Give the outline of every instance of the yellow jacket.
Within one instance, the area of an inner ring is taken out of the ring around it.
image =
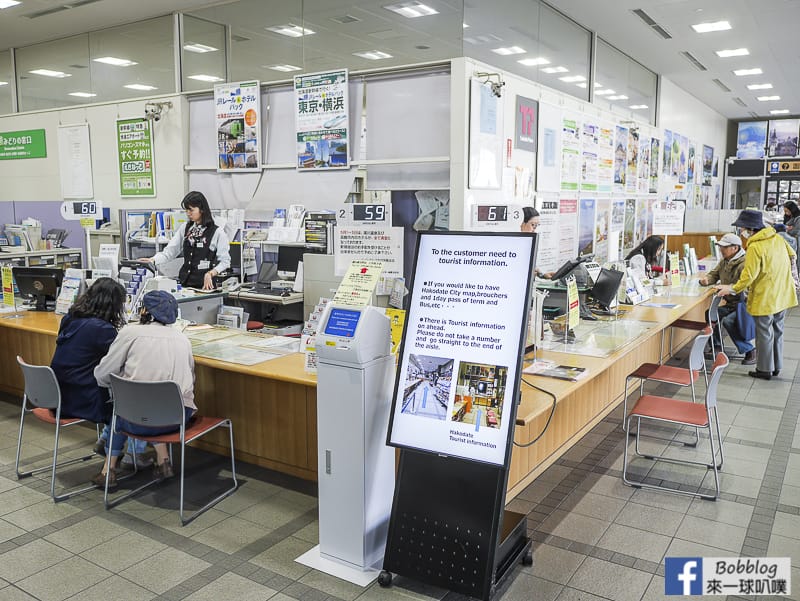
[[[748,288],[747,309],[752,316],[771,315],[797,305],[798,301],[791,272],[790,258],[797,255],[772,227],[767,227],[755,233],[748,241],[744,266],[738,281],[732,287],[737,294]]]

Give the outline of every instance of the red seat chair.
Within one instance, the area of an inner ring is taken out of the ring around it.
[[[694,491],[679,489],[661,484],[647,483],[643,480],[632,480],[628,473],[628,449],[626,448],[623,459],[623,482],[627,485],[639,488],[657,489],[676,494],[695,496],[709,500],[716,500],[720,494],[719,473],[724,460],[717,406],[717,386],[724,370],[730,362],[724,353],[718,353],[713,364],[712,372],[706,391],[704,403],[689,403],[676,399],[652,395],[646,395],[639,398],[625,420],[630,431],[632,420],[636,419],[635,455],[657,462],[661,461],[679,464],[697,465],[712,470],[714,475],[715,491],[713,496],[701,492],[699,487]],[[648,420],[708,430],[710,457],[711,461],[707,463],[679,459],[662,455],[657,456],[642,454],[639,448],[641,420]],[[714,430],[719,448],[715,449]]]
[[[719,333],[719,348],[716,348],[717,340],[712,336],[710,340],[712,352],[712,356],[715,356],[717,351],[724,352],[724,347],[722,343],[722,329],[719,323],[719,315],[718,310],[722,297],[714,295],[708,310],[708,321],[701,321],[686,319],[678,319],[670,324],[670,335],[669,352],[672,356],[673,350],[674,328],[685,329],[700,332],[704,331],[706,327],[711,327],[713,332],[713,327],[717,324]],[[663,357],[663,344],[664,330],[662,330],[661,347],[661,353],[659,360]]]

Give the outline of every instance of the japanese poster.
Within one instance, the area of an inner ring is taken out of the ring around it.
[[[625,200],[624,226],[623,233],[623,256],[628,254],[633,248],[637,244],[635,227],[636,207],[636,198],[629,198]]]
[[[152,197],[156,196],[155,173],[151,121],[144,118],[135,118],[131,119],[118,119],[116,123],[120,193],[121,197]]]
[[[598,187],[599,170],[599,132],[600,128],[598,125],[584,122],[582,140],[583,144],[582,153],[581,180],[581,190],[588,191],[597,191]]]
[[[627,164],[628,138],[628,128],[616,126],[616,131],[614,149],[614,179],[615,189],[620,192],[624,191],[626,182]]]
[[[613,126],[609,126],[601,125],[599,130],[598,141],[599,162],[598,163],[598,191],[603,192],[611,192],[613,188],[614,166],[614,131]]]
[[[540,215],[540,222],[536,231],[537,235],[537,260],[536,267],[543,272],[555,271],[561,263],[559,259],[559,238],[560,234],[559,211],[559,198],[554,194],[544,194],[537,197],[536,207]]]
[[[694,183],[695,178],[696,164],[696,142],[693,140],[689,140],[688,152],[687,173],[687,183],[691,184]]]
[[[649,179],[651,168],[651,140],[649,136],[641,136],[639,142],[639,157],[637,183],[637,192],[645,194],[648,192],[649,184]]]
[[[581,198],[579,202],[578,225],[578,255],[581,256],[589,254],[594,254],[594,238],[595,222],[596,200],[593,198]]]
[[[214,86],[214,100],[217,136],[218,164],[217,171],[259,171],[261,166],[260,121],[260,94],[258,81],[219,84]]]
[[[580,137],[580,131],[577,119],[565,118],[562,121],[562,148],[561,189],[564,190],[574,191],[578,189],[580,172],[581,172]]]
[[[673,135],[671,130],[664,130],[663,161],[663,166],[662,173],[666,176],[671,176],[672,137]]]
[[[703,174],[702,181],[702,185],[707,186],[711,186],[712,170],[712,166],[714,155],[714,148],[703,144],[703,165],[702,170]]]
[[[660,166],[660,140],[655,137],[651,139],[651,147],[649,183],[649,187],[648,189],[649,193],[657,193],[658,181]]]
[[[595,206],[594,243],[593,253],[595,260],[600,263],[604,263],[608,260],[610,216],[610,199],[606,198],[597,198]]]
[[[297,148],[297,169],[303,171],[345,168],[349,167],[348,71],[344,69],[335,71],[294,76]]]
[[[627,176],[625,180],[625,190],[629,193],[635,193],[637,190],[638,164],[639,160],[639,133],[637,128],[631,128],[629,131],[627,157]]]
[[[574,198],[563,198],[560,200],[559,213],[559,228],[558,257],[557,264],[561,265],[576,256],[578,235],[578,200]]]

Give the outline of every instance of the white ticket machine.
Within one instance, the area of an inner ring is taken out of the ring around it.
[[[374,307],[344,307],[329,303],[320,321],[316,336],[318,361],[317,382],[319,520],[319,547],[298,558],[300,562],[364,586],[377,577],[384,553],[394,490],[395,452],[386,443],[396,362],[391,354],[390,320],[383,311]]]

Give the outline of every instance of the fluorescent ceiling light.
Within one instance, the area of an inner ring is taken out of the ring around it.
[[[392,58],[392,55],[384,52],[375,50],[376,51],[369,51],[353,53],[353,55],[363,58],[371,60],[379,60],[383,59]]]
[[[587,79],[583,76],[579,75],[575,75],[573,76],[568,76],[560,77],[559,80],[564,82],[567,83],[574,83],[584,81]]]
[[[548,59],[541,57],[534,58],[529,58],[518,60],[517,62],[525,66],[533,66],[550,64],[550,61]]]
[[[111,56],[102,57],[93,59],[94,62],[98,62],[114,66],[125,67],[132,66],[138,64],[138,63],[127,59],[123,59]]]
[[[6,81],[0,81],[0,86],[7,85],[8,85],[8,82]]]
[[[97,96],[97,94],[95,93],[81,92],[72,92],[67,95],[84,98],[88,98]]]
[[[45,76],[49,77],[60,78],[70,77],[72,75],[70,74],[59,71],[57,71],[46,69],[37,69],[29,71],[29,73]]]
[[[757,97],[757,100],[762,102],[767,101],[776,101],[781,99],[782,98],[778,95],[774,95],[770,96],[761,96]]]
[[[576,86],[585,90],[588,86],[587,82],[580,82],[582,83],[577,83]],[[602,84],[595,82],[593,87],[596,88],[601,88]]]
[[[731,24],[727,21],[719,21],[717,22],[709,22],[692,25],[692,28],[698,33],[705,33],[718,31],[722,31],[731,29]]]
[[[559,66],[555,67],[546,67],[541,70],[545,73],[551,74],[562,73],[568,72],[568,69],[562,66]]]
[[[773,87],[774,86],[770,83],[766,83],[762,84],[753,84],[747,85],[747,89],[751,90],[772,89]]]
[[[625,95],[612,95],[607,97],[610,100],[627,100],[629,96]]]
[[[638,110],[647,109],[648,107],[648,105],[640,104],[636,105],[630,105],[629,108],[633,110]]]
[[[471,27],[466,23],[462,23],[463,29],[464,29]]]
[[[595,95],[598,96],[612,95],[617,93],[612,89],[606,89],[602,90],[595,91]]]
[[[776,109],[774,110],[770,110],[770,114],[776,115],[781,114],[789,114],[789,109]]]
[[[492,49],[492,53],[493,52],[502,56],[521,54],[524,54],[526,51],[522,48],[518,46],[512,46],[510,47],[503,47]]]
[[[762,68],[752,68],[748,69],[741,69],[733,71],[734,75],[738,76],[759,75],[763,73]]]
[[[11,7],[19,4],[21,3],[17,0],[0,0],[0,9],[3,9]]]
[[[223,81],[223,78],[215,76],[204,74],[199,74],[195,75],[186,76],[190,79],[206,82],[214,83],[215,82]]]
[[[276,65],[266,66],[266,68],[277,71],[282,72],[288,72],[299,71],[303,69],[300,67],[288,64],[280,64]]]
[[[191,42],[193,43],[188,43],[183,46],[183,49],[191,52],[198,53],[206,53],[211,52],[218,51],[218,48],[199,43],[195,43]]]
[[[158,88],[150,85],[142,84],[128,84],[123,87],[130,89],[140,91],[148,91],[155,90]]]
[[[749,50],[746,48],[740,48],[736,49],[731,49],[716,51],[716,54],[721,58],[725,58],[732,57],[749,55]]]
[[[384,6],[384,8],[408,18],[414,18],[438,14],[437,10],[420,2],[407,2]]]
[[[301,37],[307,35],[311,35],[316,33],[315,31],[296,25],[290,23],[284,25],[268,27],[265,29],[289,37]]]

